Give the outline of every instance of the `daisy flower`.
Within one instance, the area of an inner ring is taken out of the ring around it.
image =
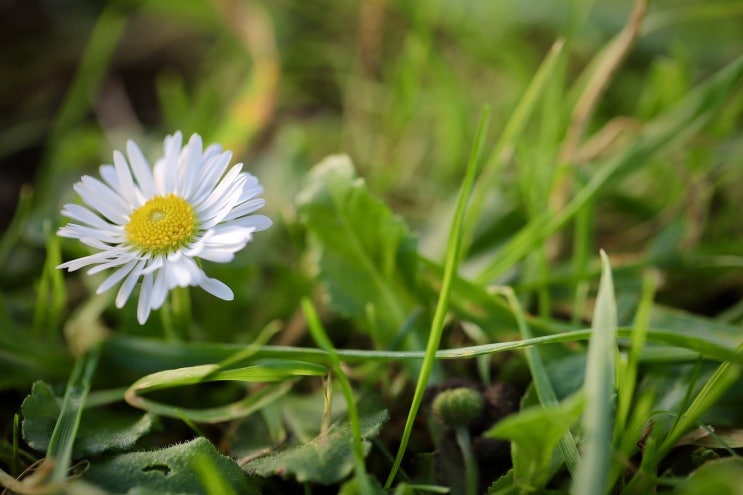
[[[131,139],[127,144],[127,157],[117,150],[113,155],[114,165],[102,165],[99,172],[104,181],[85,175],[73,187],[86,205],[68,204],[63,207],[62,214],[79,223],[70,223],[59,229],[58,236],[78,239],[98,252],[57,266],[72,271],[92,265],[87,274],[93,274],[109,269],[114,270],[98,288],[97,293],[102,293],[121,283],[114,302],[119,309],[125,304],[141,278],[137,315],[140,324],[144,324],[152,311],[162,306],[170,290],[176,287],[199,286],[220,299],[232,300],[234,296],[230,288],[222,282],[206,275],[197,262],[198,258],[221,263],[229,262],[251,239],[254,232],[267,229],[273,223],[266,216],[250,214],[263,206],[266,201],[258,196],[264,191],[257,178],[242,170],[242,163],[234,165],[225,173],[231,159],[231,151],[222,152],[220,145],[213,144],[204,149],[201,137],[194,133],[186,145],[182,146],[182,134],[178,132],[164,139],[164,155],[151,167],[137,145]]]

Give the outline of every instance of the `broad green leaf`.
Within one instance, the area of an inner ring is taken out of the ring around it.
[[[544,407],[532,407],[505,418],[484,434],[485,437],[509,439],[512,443],[511,449],[513,462],[513,480],[525,490],[538,490],[544,486],[549,479],[554,451],[562,437],[579,418],[583,407],[582,396],[576,395],[556,405]],[[502,484],[498,484],[497,489],[503,489]]]
[[[83,479],[96,485],[112,493],[151,493],[194,494],[205,493],[199,474],[192,466],[192,460],[202,458],[208,459],[211,465],[220,473],[223,482],[236,493],[243,494],[259,493],[258,486],[247,477],[234,460],[219,453],[212,443],[202,436],[194,440],[163,449],[143,452],[134,452],[118,455],[104,461],[92,462]]]
[[[415,277],[418,269],[416,243],[402,219],[394,215],[385,204],[370,195],[363,180],[357,177],[350,159],[344,155],[335,155],[325,159],[310,172],[306,186],[296,199],[301,220],[312,235],[317,272],[327,291],[330,305],[336,310],[352,318],[358,326],[369,332],[378,347],[388,348],[413,308],[414,301],[405,282]]]
[[[112,411],[102,408],[88,408],[83,411],[81,422],[72,452],[72,458],[93,456],[109,451],[123,451],[132,447],[136,441],[151,430],[155,421],[154,417],[148,414],[133,414],[120,411]],[[45,382],[38,381],[33,385],[31,394],[22,403],[23,420],[22,429],[24,439],[34,450],[43,451],[47,449],[54,426],[60,413],[61,399],[55,396],[49,386]]]
[[[352,443],[352,435],[349,423],[333,425],[325,435],[320,435],[308,443],[287,449],[271,455],[253,460],[242,467],[249,473],[266,477],[274,475],[291,475],[301,482],[309,481],[325,484],[332,484],[342,479],[350,473],[353,468]],[[365,439],[364,448],[367,453],[370,446],[368,439],[377,435],[382,425],[389,417],[387,410],[380,410],[373,413],[360,417],[361,435]]]
[[[518,486],[514,484],[514,472],[512,468],[509,471],[491,484],[488,489],[488,495],[503,495],[517,493],[519,490]]]
[[[694,495],[702,493],[706,493],[718,495],[741,495],[743,491],[741,487],[741,479],[743,479],[743,459],[736,457],[732,457],[714,461],[708,462],[691,474],[673,493],[680,495]]]

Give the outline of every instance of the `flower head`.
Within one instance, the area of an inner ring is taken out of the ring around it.
[[[121,282],[115,301],[117,307],[123,307],[138,281],[142,280],[137,311],[138,321],[143,325],[151,311],[161,307],[169,291],[175,287],[198,286],[223,300],[233,300],[231,288],[220,281],[207,276],[194,259],[199,258],[216,262],[228,262],[251,240],[253,232],[267,229],[272,223],[267,216],[250,214],[263,206],[266,201],[259,197],[263,190],[257,178],[242,170],[242,164],[236,164],[225,173],[231,159],[231,153],[214,144],[204,149],[200,135],[194,133],[186,145],[182,146],[182,134],[178,132],[164,139],[164,155],[151,167],[134,141],[127,142],[127,158],[119,150],[113,153],[114,165],[101,165],[100,171],[103,181],[84,175],[74,188],[87,206],[68,204],[63,207],[62,214],[79,223],[70,223],[59,229],[58,235],[77,239],[96,250],[93,254],[58,265],[71,271],[93,265],[87,272],[93,274],[108,269],[115,269],[98,288],[97,293],[103,293]]]

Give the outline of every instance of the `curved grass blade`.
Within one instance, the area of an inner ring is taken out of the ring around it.
[[[219,365],[205,365],[166,370],[148,375],[135,382],[126,392],[124,398],[131,405],[158,415],[176,418],[184,417],[192,421],[208,423],[222,422],[247,416],[271,403],[289,391],[293,383],[292,378],[304,376],[322,376],[328,372],[324,366],[307,362],[271,359],[262,361],[247,367],[231,369],[219,369]],[[223,406],[193,409],[173,406],[142,397],[148,392],[215,381],[270,382],[282,382],[277,385],[266,387],[242,400]]]
[[[364,461],[365,457],[359,412],[351,385],[341,367],[338,355],[331,341],[327,335],[311,302],[307,299],[303,299],[301,303],[307,322],[310,333],[318,346],[328,352],[331,367],[341,387],[347,405],[350,428],[353,440],[353,449],[354,467],[359,486],[360,492],[364,495],[372,494],[374,491],[368,477]]]

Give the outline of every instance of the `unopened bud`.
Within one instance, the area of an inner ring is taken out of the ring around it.
[[[475,421],[481,416],[484,405],[484,400],[482,394],[472,388],[460,387],[460,388],[445,390],[438,394],[433,401],[432,408],[435,416],[448,426],[453,427],[467,427]]]

